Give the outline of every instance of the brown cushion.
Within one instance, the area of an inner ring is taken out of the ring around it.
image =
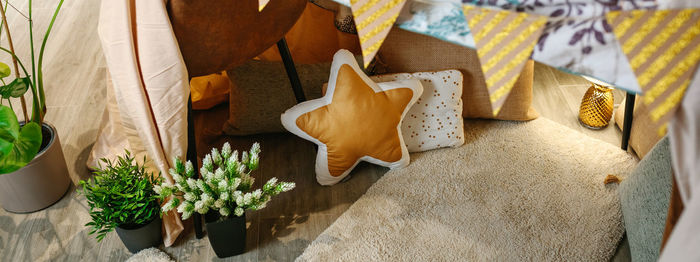
[[[282,62],[264,61],[258,61],[254,60],[226,72],[232,80],[232,86],[229,99],[230,115],[229,120],[223,125],[223,132],[230,135],[246,135],[251,134],[280,132],[284,131],[280,119],[282,113],[296,104],[296,100]],[[318,64],[301,64],[296,67],[307,100],[315,99],[321,97],[321,87],[328,79],[330,72],[330,63],[322,63]]]
[[[388,73],[419,72],[424,71],[437,71],[449,69],[458,69],[464,74],[464,81],[462,98],[464,103],[463,118],[482,118],[508,120],[531,120],[536,118],[540,115],[531,107],[534,64],[532,60],[528,61],[515,85],[498,115],[493,116],[484,77],[480,67],[479,61],[475,50],[447,42],[428,36],[403,30],[395,27],[391,30],[378,53],[378,58]]]
[[[632,125],[630,134],[629,145],[635,152],[640,159],[644,157],[654,146],[657,142],[663,138],[656,131],[656,126],[648,116],[649,108],[643,103],[639,97],[635,101]],[[626,99],[622,101],[615,113],[615,122],[622,130],[624,119]]]

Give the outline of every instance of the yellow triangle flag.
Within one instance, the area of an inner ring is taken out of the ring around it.
[[[547,21],[545,17],[531,14],[481,8],[471,5],[463,5],[464,13],[474,40],[477,54],[480,60],[482,70],[485,78],[494,116],[498,114],[519,75],[530,56]]]
[[[376,54],[397,18],[406,0],[350,0],[352,11],[363,55],[364,67],[367,67]]]
[[[263,10],[270,0],[258,0],[259,4],[259,12]]]
[[[681,100],[695,73],[700,59],[700,9],[679,9],[677,10],[642,10],[609,12],[606,17],[625,54],[643,92],[641,100],[649,109],[648,116],[656,126],[657,132],[661,137],[666,131],[666,125],[679,105]]]

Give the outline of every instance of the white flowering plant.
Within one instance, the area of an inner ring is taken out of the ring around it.
[[[232,152],[229,143],[225,143],[220,151],[216,148],[212,149],[211,153],[206,155],[200,169],[201,178],[196,178],[193,165],[189,160],[185,164],[179,159],[175,159],[175,167],[168,170],[174,181],[174,185],[167,182],[154,186],[154,190],[162,200],[169,199],[162,207],[162,213],[175,209],[182,214],[182,219],[187,219],[195,213],[204,214],[213,211],[218,211],[223,219],[231,215],[242,216],[245,210],[258,210],[264,208],[271,198],[279,193],[289,191],[295,187],[295,183],[289,182],[280,182],[274,177],[265,183],[261,189],[252,190],[254,179],[250,174],[259,167],[259,153],[261,152],[259,143],[254,143],[249,152],[243,152],[240,158],[237,150]]]

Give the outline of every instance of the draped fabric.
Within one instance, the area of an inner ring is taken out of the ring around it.
[[[102,2],[98,31],[111,78],[107,110],[104,116],[101,132],[91,157],[93,159],[104,157],[113,158],[113,154],[122,153],[124,148],[114,148],[118,146],[124,146],[138,156],[146,155],[148,159],[147,166],[168,181],[173,182],[168,172],[174,157],[186,156],[187,126],[186,109],[189,93],[188,74],[169,20],[164,0],[107,0]],[[166,246],[172,245],[183,229],[182,223],[175,210],[163,216],[164,242]]]
[[[679,192],[684,208],[662,252],[660,261],[700,261],[700,250],[696,247],[700,246],[700,228],[697,224],[700,220],[700,79],[694,79],[687,91],[685,96],[674,118],[669,125],[669,136],[671,147],[673,169]]]

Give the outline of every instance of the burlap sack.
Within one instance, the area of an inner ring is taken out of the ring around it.
[[[493,116],[485,81],[475,50],[454,44],[428,36],[411,32],[394,27],[388,35],[378,54],[379,63],[386,67],[387,73],[437,71],[451,69],[459,69],[464,75],[463,93],[462,98],[464,103],[463,118],[480,118],[522,121],[536,119],[540,115],[531,107],[534,64],[532,60],[528,61],[501,110],[497,116]]]

